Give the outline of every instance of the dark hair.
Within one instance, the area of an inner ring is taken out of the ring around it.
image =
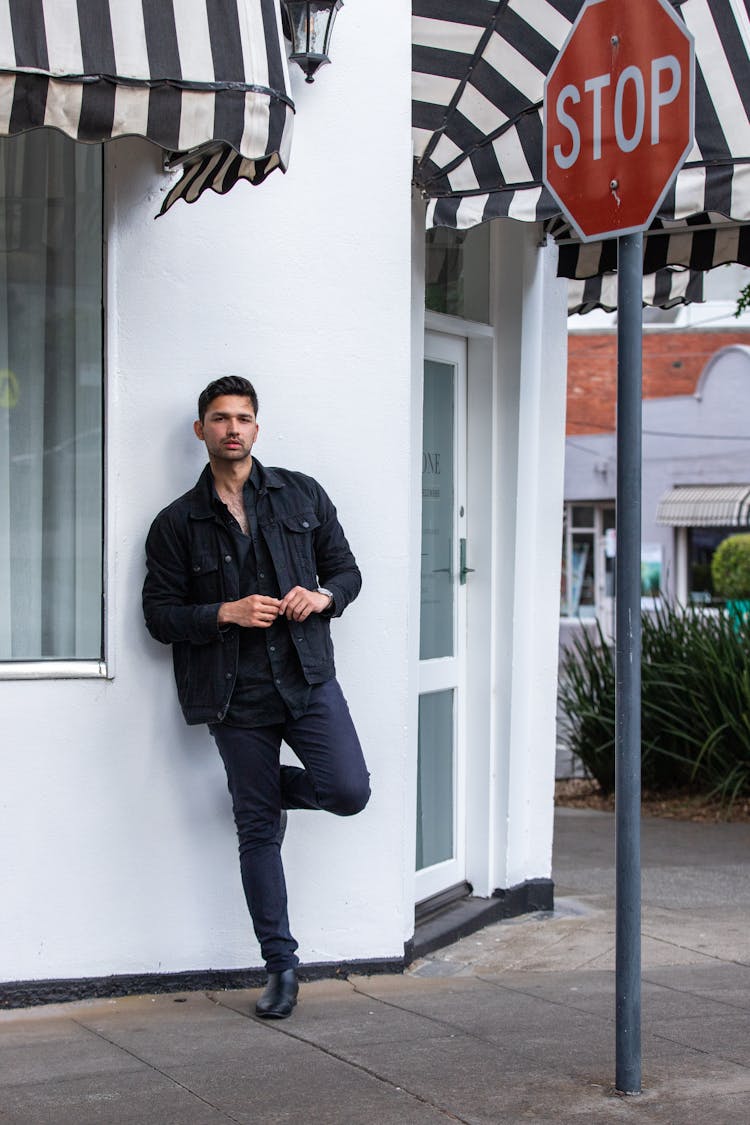
[[[258,398],[252,383],[243,377],[237,376],[225,376],[211,382],[201,393],[198,400],[198,413],[201,424],[204,420],[206,412],[211,402],[218,397],[226,395],[234,395],[249,398],[252,404],[254,413],[257,418],[258,410]]]

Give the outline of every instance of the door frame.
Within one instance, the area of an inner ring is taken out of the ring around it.
[[[452,826],[453,853],[452,857],[415,872],[415,896],[418,903],[466,880],[466,711],[465,702],[467,611],[467,586],[459,581],[460,555],[460,540],[466,537],[467,483],[467,342],[465,337],[427,331],[425,335],[424,359],[453,366],[455,372],[454,395],[453,466],[453,527],[451,561],[453,584],[453,633],[454,643],[452,656],[419,661],[418,682],[419,697],[443,691],[453,690],[453,727]]]
[[[497,468],[498,442],[505,437],[495,411],[495,335],[492,326],[427,311],[424,321],[424,356],[430,359],[430,348],[425,338],[458,339],[466,349],[466,498],[467,565],[473,569],[464,588],[466,599],[466,640],[462,722],[465,744],[462,766],[462,838],[465,842],[465,862],[462,880],[447,881],[448,869],[442,869],[444,888],[465,880],[475,895],[490,896],[494,887],[492,855],[495,844],[496,793],[491,781],[495,769],[493,747],[497,734],[492,685],[495,668],[493,649],[496,573]],[[416,484],[421,484],[416,512],[421,514],[422,391],[424,363],[421,355],[419,380],[414,401],[418,411],[414,433],[420,453]],[[417,599],[414,691],[416,717],[419,689],[419,605]],[[421,517],[417,515],[413,545],[417,563],[421,542]],[[428,895],[423,880],[415,880],[414,902],[422,902]],[[417,566],[415,596],[419,599],[419,570]],[[415,737],[414,752],[417,758],[418,741]],[[416,819],[416,787],[413,808]]]

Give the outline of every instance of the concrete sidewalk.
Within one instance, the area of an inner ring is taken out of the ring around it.
[[[678,1125],[750,1123],[750,825],[706,825],[644,819],[643,1096],[625,1099],[614,1094],[614,1009],[613,816],[562,809],[557,815],[554,870],[556,913],[499,923],[430,956],[401,976],[361,977],[303,985],[299,1006],[291,1020],[268,1024],[251,1017],[255,992],[216,992],[92,1001],[0,1013],[0,1125],[132,1125],[218,1125],[225,1122],[306,1125],[436,1125],[440,1123],[557,1122],[565,1120],[663,1122]]]

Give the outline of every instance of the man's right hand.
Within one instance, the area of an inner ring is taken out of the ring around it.
[[[234,624],[244,627],[269,628],[278,617],[281,604],[280,600],[272,597],[256,594],[244,598],[220,604],[218,615],[218,622],[219,626]]]

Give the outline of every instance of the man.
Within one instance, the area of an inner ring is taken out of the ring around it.
[[[289,1017],[298,997],[296,943],[289,929],[285,883],[280,851],[287,809],[324,809],[342,816],[361,812],[369,798],[369,779],[358,738],[336,677],[329,624],[358,594],[362,579],[330,499],[315,480],[300,473],[264,466],[251,453],[258,434],[258,399],[251,382],[239,377],[225,377],[212,382],[200,395],[194,433],[206,445],[209,461],[194,488],[164,509],[153,522],[146,543],[147,569],[142,601],[147,627],[156,640],[172,644],[175,678],[183,715],[189,724],[207,723],[224,763],[237,828],[243,889],[268,973],[268,983],[255,1009],[264,1019]],[[293,749],[302,767],[278,764],[282,739]]]

